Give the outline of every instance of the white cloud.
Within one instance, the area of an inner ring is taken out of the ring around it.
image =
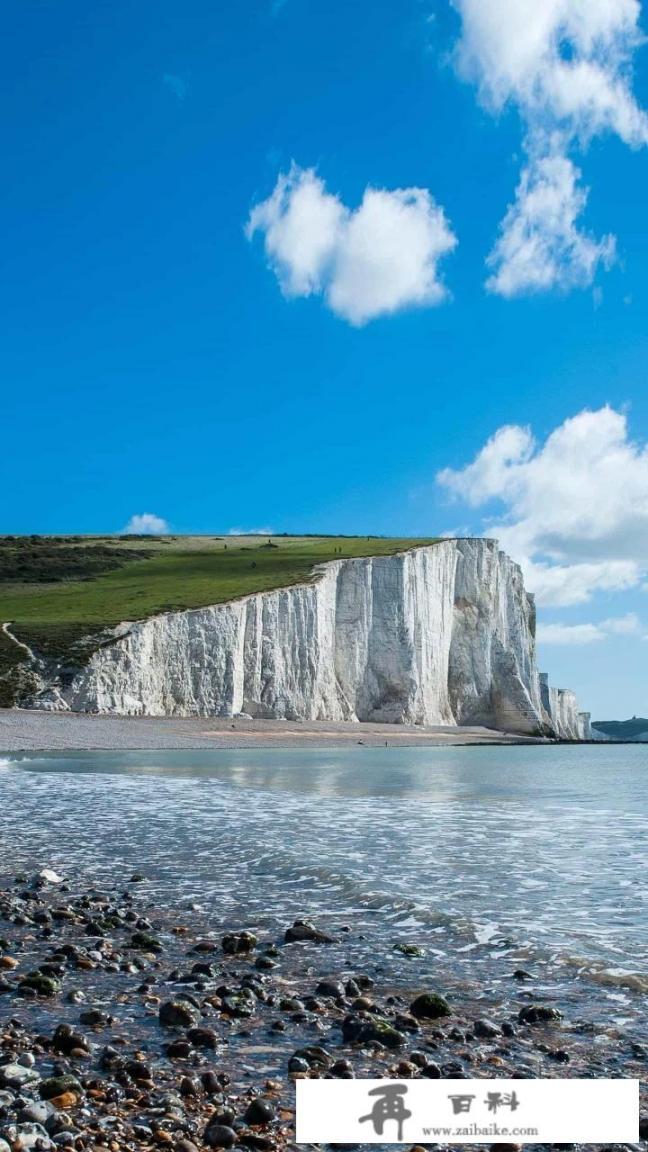
[[[611,560],[588,563],[573,563],[565,564],[536,562],[524,557],[521,561],[526,577],[527,585],[535,594],[539,604],[561,606],[581,604],[588,602],[596,592],[617,592],[626,591],[636,586],[639,576],[639,569],[635,561]],[[501,539],[502,546],[506,549],[514,548],[515,544],[508,541],[504,530]]]
[[[484,524],[485,534],[497,537],[503,548],[523,565],[528,587],[536,593],[540,604],[566,605],[587,602],[596,591],[621,591],[637,586],[648,571],[648,445],[633,442],[629,437],[626,415],[607,406],[597,411],[583,411],[557,427],[542,444],[536,441],[528,427],[508,426],[499,429],[465,468],[441,470],[436,481],[455,497],[472,507],[483,507],[495,501],[504,511]]]
[[[430,306],[440,303],[448,294],[436,270],[439,259],[455,247],[456,242],[443,212],[435,203],[427,190],[415,188],[391,191],[368,188],[358,209],[348,215],[347,224],[337,251],[334,270],[327,292],[328,302],[333,311],[359,325],[379,315],[390,314],[411,306]]]
[[[630,68],[633,52],[641,42],[639,0],[458,0],[453,0],[462,17],[462,37],[457,50],[460,70],[478,85],[482,101],[497,113],[508,103],[515,105],[531,125],[551,123],[586,138],[605,129],[615,132],[628,144],[637,145],[648,142],[648,119],[632,95]]]
[[[559,153],[538,157],[523,170],[515,201],[509,208],[501,226],[500,235],[487,261],[493,272],[487,281],[487,289],[508,299],[521,294],[548,290],[554,288],[564,289],[592,283],[599,262],[607,269],[615,258],[615,241],[611,235],[597,241],[579,228],[577,222],[587,200],[587,192],[578,186],[579,172],[570,159]]]
[[[252,209],[246,228],[248,240],[261,231],[268,262],[287,297],[322,295],[331,311],[358,327],[375,318],[415,306],[431,306],[439,303],[448,295],[438,271],[439,260],[455,248],[457,242],[444,214],[427,190],[418,188],[387,190],[368,187],[358,208],[349,210],[336,195],[331,194],[313,169],[302,169],[294,164],[288,174],[280,175],[270,197]]]
[[[229,530],[228,535],[231,536],[261,536],[270,537],[275,535],[274,530],[269,527],[263,527],[261,528],[251,529],[233,528]]]
[[[313,170],[303,170],[294,165],[288,175],[280,175],[270,197],[253,208],[246,227],[246,234],[250,240],[260,230],[263,234],[266,255],[286,297],[305,296],[321,292],[334,260],[344,223],[346,210],[338,198],[326,192],[325,185]]]
[[[551,624],[539,624],[537,630],[537,640],[539,644],[568,646],[589,644],[605,639],[605,635],[598,626],[591,624],[583,624],[569,625],[558,623]]]
[[[570,624],[558,623],[539,623],[537,631],[537,639],[540,644],[565,646],[584,645],[605,640],[611,635],[640,635],[642,626],[639,619],[633,612],[621,617],[607,619],[597,623]]]
[[[648,118],[632,95],[632,58],[643,39],[639,28],[640,6],[638,0],[452,0],[462,19],[462,31],[455,58],[461,74],[476,84],[483,104],[496,115],[511,105],[521,116],[528,161],[522,172],[514,204],[509,208],[489,264],[494,270],[489,282],[490,290],[509,297],[531,291],[590,284],[600,263],[609,266],[613,241],[609,236],[597,242],[576,226],[586,203],[587,191],[578,187],[578,173],[568,156],[573,147],[585,148],[592,136],[611,131],[633,148],[648,144]]]
[[[621,617],[609,618],[601,622],[600,626],[603,631],[610,633],[622,635],[637,635],[641,633],[642,625],[638,616],[634,613],[628,613]]]
[[[134,514],[120,534],[126,535],[130,534],[137,535],[164,535],[168,534],[170,530],[168,522],[164,519],[152,513]]]
[[[437,481],[472,507],[478,507],[491,499],[500,497],[505,490],[511,471],[529,461],[534,452],[535,444],[530,429],[516,425],[508,425],[500,428],[486,443],[472,463],[459,470],[443,469],[437,476]]]

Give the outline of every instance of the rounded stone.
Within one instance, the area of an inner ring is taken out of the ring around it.
[[[248,931],[244,931],[237,933],[231,933],[224,936],[222,940],[223,951],[227,954],[233,955],[249,953],[257,946],[258,940],[254,934]]]
[[[559,1010],[546,1005],[533,1004],[524,1007],[519,1011],[518,1019],[520,1023],[533,1024],[557,1021],[561,1019],[562,1015]]]
[[[208,1028],[196,1027],[190,1029],[187,1035],[190,1042],[196,1047],[205,1049],[216,1050],[218,1038],[214,1030]]]
[[[28,995],[33,994],[48,998],[54,997],[60,990],[61,985],[59,980],[53,976],[46,975],[40,972],[34,972],[29,974],[22,980],[18,986],[18,991]]]
[[[70,1074],[64,1074],[50,1077],[42,1081],[39,1088],[41,1098],[45,1100],[51,1100],[61,1096],[67,1093],[73,1093],[77,1095],[83,1092],[82,1086],[76,1077]]]
[[[428,993],[419,994],[410,1005],[410,1011],[412,1015],[418,1019],[437,1019],[451,1015],[451,1011],[450,1006],[443,996],[436,993]]]
[[[231,1148],[236,1144],[237,1140],[236,1132],[228,1126],[221,1124],[215,1123],[206,1127],[203,1139],[208,1146],[214,1148]]]
[[[486,1019],[480,1019],[473,1024],[472,1029],[475,1036],[482,1039],[492,1039],[501,1035],[501,1030],[496,1024]]]
[[[275,1110],[270,1102],[262,1098],[257,1098],[252,1100],[245,1112],[244,1117],[246,1123],[253,1125],[262,1125],[267,1124],[275,1119]]]
[[[195,1026],[200,1018],[200,1012],[187,1001],[167,1001],[161,1004],[159,1010],[159,1021],[163,1026],[172,1027],[182,1027],[186,1028]]]
[[[323,980],[318,983],[315,991],[316,995],[331,999],[337,999],[345,996],[345,989],[341,982],[330,980]]]

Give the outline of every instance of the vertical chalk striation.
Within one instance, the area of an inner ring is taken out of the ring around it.
[[[59,678],[54,667],[41,674],[41,689],[23,704],[31,707],[132,715],[171,716],[250,714],[255,717],[444,725],[480,725],[515,733],[556,735],[566,739],[588,738],[587,714],[579,713],[573,692],[552,689],[536,667],[534,602],[525,590],[520,568],[489,539],[446,540],[391,556],[336,560],[316,568],[311,582],[200,609],[169,613],[118,626],[113,642],[105,644],[71,677]]]

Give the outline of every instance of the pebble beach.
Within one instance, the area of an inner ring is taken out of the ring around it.
[[[48,869],[6,877],[0,897],[0,1152],[85,1152],[96,1147],[111,1152],[151,1152],[166,1148],[186,1152],[235,1147],[269,1152],[294,1146],[294,1081],[303,1077],[469,1078],[643,1075],[648,1049],[614,1029],[568,1019],[555,996],[534,993],[534,972],[517,969],[506,973],[506,994],[496,1009],[483,1001],[479,987],[422,986],[417,973],[424,950],[396,939],[371,964],[357,967],[354,927],[299,918],[272,939],[244,923],[226,923],[216,907],[209,916],[189,906],[160,908],[152,898],[145,873],[115,877],[114,884],[99,889]],[[410,980],[395,982],[394,961],[411,964]]]
[[[90,750],[237,748],[311,746],[343,747],[355,744],[398,747],[546,743],[533,737],[512,736],[483,727],[419,727],[412,725],[395,725],[317,721],[266,720],[237,717],[229,719],[205,718],[129,717],[11,709],[0,709],[0,751],[85,749]]]

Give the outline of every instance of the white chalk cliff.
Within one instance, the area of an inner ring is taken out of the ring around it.
[[[573,740],[592,740],[592,735],[590,713],[579,711],[576,695],[571,690],[549,687],[547,674],[541,673],[540,676],[543,707],[548,715],[556,735],[562,739]]]
[[[575,699],[542,686],[535,659],[535,608],[524,588],[521,570],[490,540],[447,540],[391,556],[338,560],[319,566],[310,582],[206,608],[169,613],[119,626],[110,642],[97,649],[86,666],[61,681],[53,668],[41,679],[42,689],[29,703],[34,707],[132,715],[229,716],[242,712],[269,718],[375,721],[429,725],[480,724],[510,732],[554,734],[579,739]]]

